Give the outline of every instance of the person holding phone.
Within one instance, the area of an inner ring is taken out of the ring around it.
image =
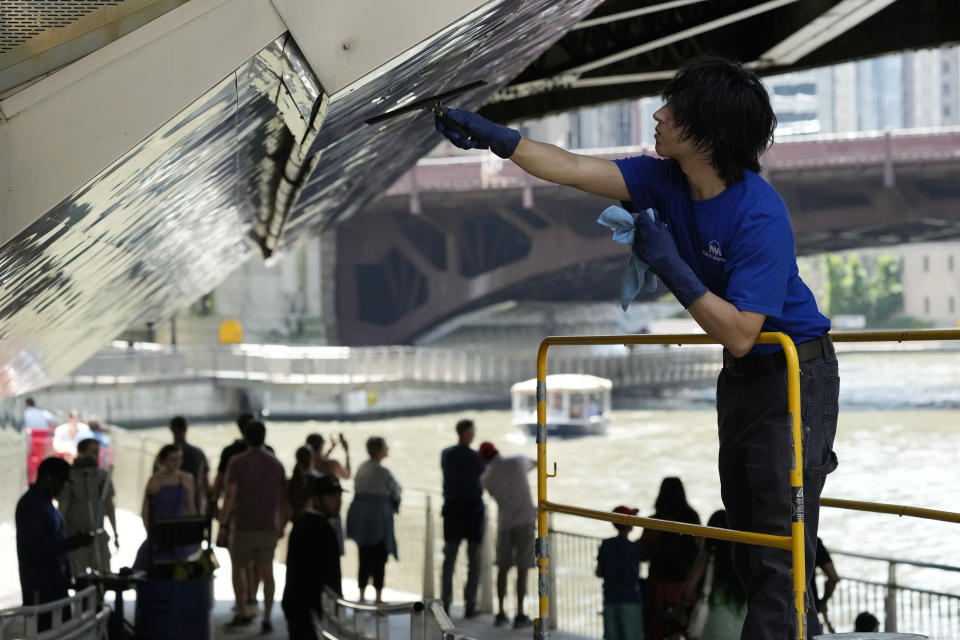
[[[334,475],[343,480],[350,479],[352,474],[349,455],[349,447],[343,433],[339,433],[339,443],[345,453],[345,465],[329,457],[336,447],[336,441],[331,444],[330,448],[324,451],[325,438],[320,434],[314,433],[307,436],[306,443],[314,452],[314,467],[319,474],[329,474]]]

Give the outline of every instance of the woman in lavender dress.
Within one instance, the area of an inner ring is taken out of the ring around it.
[[[148,547],[152,519],[167,518],[195,515],[194,486],[193,476],[180,470],[182,452],[176,445],[170,444],[161,448],[156,460],[153,476],[149,480],[146,489],[141,513],[147,532],[148,540],[141,545],[134,565],[134,569],[147,569],[151,561]],[[185,560],[198,549],[195,545],[182,545],[171,549],[159,551],[155,549],[152,555],[152,563],[173,562]]]

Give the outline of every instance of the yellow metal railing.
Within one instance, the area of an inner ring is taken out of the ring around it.
[[[552,474],[547,472],[546,380],[548,351],[551,346],[629,345],[650,344],[716,344],[715,340],[704,334],[574,336],[549,337],[542,340],[538,353],[537,371],[538,535],[536,545],[539,593],[539,616],[535,623],[535,639],[545,640],[548,634],[550,613],[549,582],[550,567],[548,513],[552,512],[658,530],[791,550],[793,567],[792,575],[798,640],[806,640],[804,531],[803,468],[799,374],[799,364],[795,344],[786,334],[763,332],[756,342],[764,344],[780,344],[785,354],[788,389],[788,409],[791,419],[794,459],[790,474],[793,507],[790,537],[708,527],[619,514],[554,503],[547,500],[547,479],[556,475],[556,464]],[[830,334],[833,342],[887,342],[960,340],[960,330],[928,330],[924,331],[885,331]],[[825,498],[821,498],[821,505],[825,506],[956,522],[960,522],[960,514],[915,507]]]

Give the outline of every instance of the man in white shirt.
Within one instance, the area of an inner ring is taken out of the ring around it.
[[[93,436],[88,425],[81,422],[79,413],[76,409],[72,409],[69,414],[67,422],[57,426],[54,433],[53,446],[54,452],[72,464],[77,454],[77,444],[82,440]]]
[[[517,567],[517,612],[513,624],[514,629],[532,626],[532,621],[524,614],[523,603],[526,593],[527,571],[535,566],[535,532],[537,512],[531,497],[527,474],[536,467],[537,462],[523,455],[503,457],[491,442],[483,442],[477,451],[487,466],[481,477],[481,484],[498,503],[498,533],[496,553],[496,563],[498,568],[497,583],[499,610],[494,624],[500,626],[510,621],[503,608],[509,568]]]
[[[36,407],[34,399],[31,396],[25,399],[26,408],[23,415],[23,424],[24,428],[35,429],[44,429],[56,426],[57,420],[50,411]]]

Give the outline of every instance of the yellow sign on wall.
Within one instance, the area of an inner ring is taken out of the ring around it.
[[[237,344],[243,342],[243,328],[241,323],[234,319],[227,319],[222,322],[219,329],[219,342],[222,344]]]

